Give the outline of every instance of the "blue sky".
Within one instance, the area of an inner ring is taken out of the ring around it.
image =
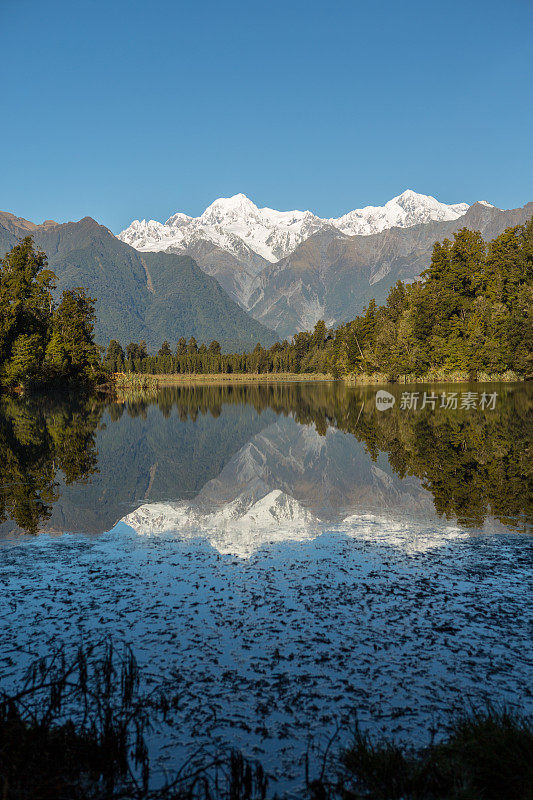
[[[533,3],[529,0],[472,0],[337,1],[290,0],[201,2],[116,0],[0,0],[2,88],[0,208],[38,222],[48,218],[64,221],[90,215],[117,232],[135,218],[165,219],[176,210],[198,215],[214,198],[244,192],[258,204],[284,209],[307,208],[328,218],[367,204],[381,204],[408,187],[447,202],[486,200],[509,209],[533,200]]]

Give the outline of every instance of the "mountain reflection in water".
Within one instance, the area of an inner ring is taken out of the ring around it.
[[[398,402],[404,387],[393,387],[397,403],[386,411],[376,409],[376,387],[350,388],[340,383],[298,384],[189,385],[163,389],[153,396],[132,398],[120,403],[101,403],[92,398],[46,397],[19,400],[3,397],[0,406],[0,521],[0,535],[47,532],[102,533],[123,519],[141,532],[188,528],[216,534],[212,542],[222,552],[243,551],[242,531],[257,531],[254,547],[274,538],[309,538],[317,522],[339,525],[353,514],[394,517],[411,520],[438,516],[469,529],[489,524],[517,531],[530,530],[532,517],[531,443],[533,392],[529,385],[471,386],[470,390],[498,392],[494,410],[430,408],[406,410]],[[419,393],[436,387],[416,386]]]

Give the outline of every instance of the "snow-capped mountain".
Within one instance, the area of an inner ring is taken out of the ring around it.
[[[459,538],[467,538],[469,534],[458,526],[439,522],[428,525],[427,520],[397,519],[386,514],[352,514],[333,525],[325,525],[292,497],[278,490],[274,490],[255,502],[246,496],[239,497],[216,512],[203,514],[184,503],[146,503],[121,520],[141,536],[157,536],[167,534],[185,540],[206,539],[218,553],[248,559],[262,547],[282,543],[311,541],[325,532],[333,532],[371,543],[394,547],[410,554],[422,553],[443,546]]]
[[[242,193],[232,197],[215,200],[199,217],[194,218],[177,212],[163,224],[152,220],[135,220],[117,237],[139,250],[147,251],[160,250],[187,250],[200,240],[209,241],[240,259],[249,258],[252,252],[268,262],[275,262],[296,248],[299,243],[328,224],[310,212],[293,211],[281,212],[267,208],[260,209]],[[264,265],[259,261],[257,265],[259,269]]]
[[[220,553],[247,558],[262,546],[287,541],[306,541],[314,538],[326,529],[375,538],[379,535],[379,527],[367,525],[375,511],[403,519],[403,511],[409,511],[409,526],[419,516],[424,519],[433,516],[431,497],[416,478],[399,479],[388,466],[386,471],[370,460],[362,444],[353,437],[330,427],[325,435],[320,435],[313,426],[300,425],[291,418],[281,418],[257,434],[236,453],[217,476],[208,481],[191,501],[145,503],[122,519],[140,535],[175,535],[182,539],[206,538]],[[365,522],[363,527],[352,523],[362,511]],[[350,526],[343,525],[346,514],[350,515]],[[391,521],[395,537],[400,527]]]
[[[215,201],[201,216],[194,218],[181,213],[173,215],[165,224],[152,221],[134,221],[119,237],[140,251],[163,250],[190,255],[204,272],[215,278],[225,291],[253,318],[274,331],[281,338],[289,338],[297,331],[311,329],[319,318],[330,327],[354,318],[373,299],[378,303],[384,302],[390,289],[398,280],[413,282],[428,267],[434,242],[451,237],[463,227],[480,232],[486,240],[492,239],[508,227],[523,223],[530,218],[532,203],[516,209],[502,210],[485,201],[447,205],[431,197],[407,190],[380,207],[369,206],[351,211],[337,218],[323,219],[309,211],[280,212],[269,208],[259,208],[243,194]]]
[[[400,195],[393,198],[381,207],[368,206],[362,209],[354,210],[336,219],[329,220],[330,223],[347,235],[368,235],[380,232],[391,227],[399,227],[404,228],[432,221],[453,221],[468,211],[469,205],[465,203],[447,205],[439,202],[434,197],[418,194],[411,190],[407,190]]]
[[[323,219],[308,211],[279,211],[268,208],[259,208],[243,194],[216,200],[197,218],[181,213],[174,214],[163,224],[153,220],[135,220],[117,237],[141,251],[166,250],[176,251],[189,249],[201,240],[211,242],[239,259],[249,259],[251,252],[268,262],[274,263],[294,251],[298,245],[317,232],[330,228],[347,235],[369,235],[393,227],[409,227],[430,221],[452,221],[467,212],[469,205],[465,203],[449,205],[441,203],[434,198],[408,190],[380,207],[369,206],[351,211],[339,218]],[[263,266],[258,261],[255,272]]]

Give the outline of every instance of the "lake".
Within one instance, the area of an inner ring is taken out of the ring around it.
[[[194,753],[236,747],[262,762],[278,792],[297,792],[303,785],[306,753],[315,772],[332,736],[334,748],[347,744],[355,720],[367,731],[418,745],[427,743],[458,710],[504,703],[524,713],[533,712],[533,566],[531,453],[533,389],[529,384],[393,386],[377,401],[379,387],[351,388],[336,382],[179,386],[118,402],[51,396],[1,402],[0,529],[0,677],[2,688],[14,686],[29,663],[59,644],[70,648],[104,635],[131,645],[149,685],[165,679],[180,697],[173,724],[153,732],[150,745],[159,764],[173,770]]]

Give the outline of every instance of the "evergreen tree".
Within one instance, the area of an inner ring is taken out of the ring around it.
[[[213,373],[328,373],[336,377],[376,372],[385,373],[392,379],[411,374],[421,376],[436,368],[446,375],[455,370],[474,375],[479,372],[498,373],[514,370],[518,375],[527,376],[533,374],[533,220],[525,225],[508,229],[487,246],[478,232],[462,229],[449,240],[434,245],[431,263],[419,279],[409,286],[399,281],[390,289],[385,305],[379,307],[372,299],[363,314],[329,332],[324,320],[318,320],[312,332],[300,331],[289,341],[278,342],[266,350],[259,344],[249,353],[222,354],[219,342],[198,346],[195,338],[179,340],[175,358],[170,357],[165,342],[158,355],[148,358],[138,345],[129,345],[127,351],[129,368],[144,372]]]
[[[125,359],[124,352],[120,344],[117,340],[112,339],[108,346],[105,358],[105,363],[110,372],[122,372],[124,368],[124,363]]]
[[[0,383],[9,386],[41,384],[60,379],[91,381],[101,378],[102,370],[99,351],[93,339],[94,319],[94,302],[82,288],[63,292],[59,307],[55,307],[52,294],[55,276],[48,268],[45,253],[35,251],[31,237],[27,237],[6,254],[0,263]]]
[[[38,380],[41,374],[42,369],[43,349],[43,338],[37,334],[20,334],[13,343],[11,348],[10,359],[5,363],[4,375],[8,385],[16,385],[25,384],[34,380]]]
[[[42,370],[42,362],[53,311],[52,293],[55,276],[47,267],[47,260],[44,253],[35,251],[31,237],[27,237],[6,254],[0,263],[0,380],[10,385],[23,381],[40,378]]]
[[[102,372],[99,350],[93,339],[95,316],[94,305],[96,301],[87,295],[86,290],[81,289],[65,290],[62,294],[61,301],[53,317],[53,332],[57,343],[56,348],[62,350],[67,364],[68,376],[88,381],[96,380],[102,377]]]

